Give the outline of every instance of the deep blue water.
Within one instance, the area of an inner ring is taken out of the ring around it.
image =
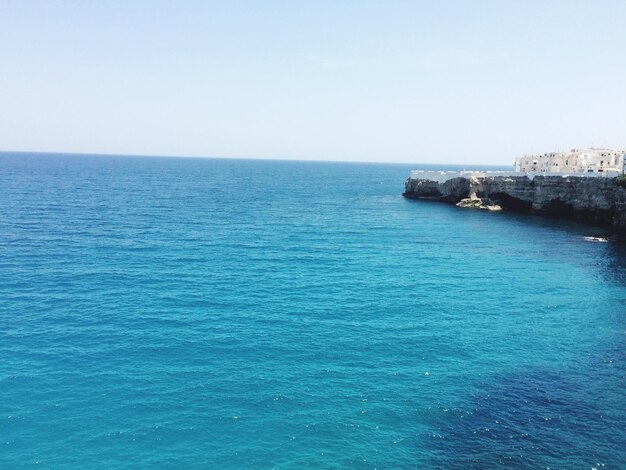
[[[598,229],[536,217],[487,213],[401,198],[403,183],[413,166],[233,160],[2,154],[0,158],[0,467],[89,468],[159,467],[164,468],[494,468],[626,468],[626,249],[622,244],[586,242]]]

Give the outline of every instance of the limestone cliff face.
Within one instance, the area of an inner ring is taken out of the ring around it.
[[[411,198],[439,200],[444,202],[455,203],[474,194],[480,198],[489,198],[505,210],[527,213],[532,213],[579,220],[599,225],[612,226],[621,231],[626,231],[626,188],[620,186],[614,178],[600,178],[545,176],[538,176],[533,179],[515,176],[516,177],[483,177],[455,178],[440,184],[434,181],[409,178],[406,182],[404,195]]]
[[[615,196],[615,200],[614,221],[613,220],[614,227],[623,232],[626,233],[626,188],[619,186],[616,192]]]

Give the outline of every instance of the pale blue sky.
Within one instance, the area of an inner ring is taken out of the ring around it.
[[[586,146],[626,147],[626,1],[313,1],[52,1],[0,0],[0,150],[406,162],[510,164],[518,154]]]

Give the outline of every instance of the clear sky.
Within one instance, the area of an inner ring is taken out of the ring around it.
[[[588,146],[626,147],[626,1],[506,1],[287,0],[283,1],[58,1],[0,0],[0,150],[406,162],[508,164],[519,154]]]

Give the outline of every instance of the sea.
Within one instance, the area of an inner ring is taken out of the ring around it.
[[[258,468],[262,469],[509,468],[626,468],[626,245],[603,240],[603,229],[542,217],[461,209],[441,203],[405,199],[401,195],[410,170],[433,166],[285,161],[2,153],[0,157],[0,468]]]

